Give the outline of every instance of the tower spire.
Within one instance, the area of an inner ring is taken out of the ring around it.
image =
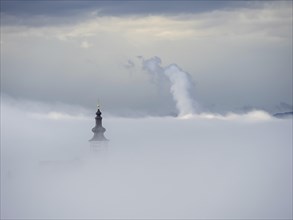
[[[94,135],[89,141],[107,141],[109,140],[105,138],[104,134],[106,130],[102,125],[102,119],[101,114],[102,114],[100,110],[100,106],[98,103],[97,108],[98,108],[96,113],[95,122],[95,126],[96,127],[92,128],[92,133],[93,131]]]

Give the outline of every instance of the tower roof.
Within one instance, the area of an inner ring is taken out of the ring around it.
[[[95,123],[96,121],[95,126],[92,130],[92,131],[94,134],[93,138],[89,140],[92,141],[107,141],[109,140],[105,138],[104,133],[106,130],[102,125],[102,118],[101,116],[102,112],[100,111],[99,104],[98,107],[96,114],[95,121]]]
[[[97,116],[101,116],[102,113],[101,112],[99,108],[98,109],[96,113]]]

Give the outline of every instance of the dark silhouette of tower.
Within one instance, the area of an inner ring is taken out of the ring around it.
[[[95,126],[92,130],[92,131],[94,134],[94,136],[89,141],[93,142],[94,141],[107,141],[109,140],[105,138],[104,134],[106,130],[102,125],[102,119],[101,114],[102,114],[99,108],[99,106],[98,105],[98,109],[96,113],[95,122]]]

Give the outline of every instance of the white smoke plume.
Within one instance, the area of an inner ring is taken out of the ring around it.
[[[157,82],[167,77],[171,84],[170,91],[176,104],[176,108],[178,109],[179,113],[179,117],[184,117],[188,115],[192,115],[196,113],[197,106],[198,106],[190,93],[190,89],[191,89],[193,85],[191,77],[187,72],[185,72],[179,67],[175,64],[172,64],[165,67],[161,67],[161,59],[158,57],[153,57],[143,61],[143,69],[152,75],[153,81]]]

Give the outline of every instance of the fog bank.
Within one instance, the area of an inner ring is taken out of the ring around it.
[[[88,110],[59,106],[60,111],[52,115],[52,109],[36,104],[37,108],[28,103],[20,105],[2,102],[1,107],[1,218],[6,219],[26,218],[31,219],[53,218],[58,219],[112,218],[127,219],[136,218],[159,218],[182,219],[186,218],[249,219],[292,219],[292,119],[281,120],[263,116],[265,112],[256,112],[243,115],[212,117],[200,117],[176,118],[172,117],[120,118],[108,116],[105,111],[103,123],[107,130],[105,136],[111,140],[107,147],[91,148],[88,141],[92,136],[91,129],[94,125],[94,110],[90,118]]]

